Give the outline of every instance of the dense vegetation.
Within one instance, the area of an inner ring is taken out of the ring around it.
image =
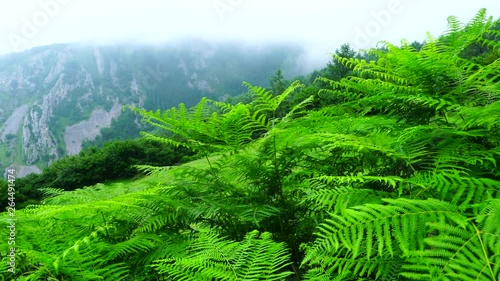
[[[132,178],[141,175],[141,171],[135,165],[169,166],[179,164],[184,157],[188,157],[192,153],[186,149],[173,147],[159,142],[154,142],[144,139],[129,140],[107,142],[102,148],[92,147],[82,150],[78,155],[66,157],[55,161],[40,174],[32,174],[16,180],[16,203],[18,208],[31,204],[38,203],[43,199],[45,188],[51,188],[66,190],[72,190],[112,180]],[[0,184],[0,208],[5,209],[8,205],[8,181],[1,179]]]
[[[274,83],[275,92],[245,83],[252,98],[248,103],[219,102],[203,98],[193,109],[182,105],[162,112],[131,108],[148,123],[171,132],[170,138],[144,132],[145,139],[194,150],[201,159],[172,169],[141,166],[150,176],[138,180],[101,185],[70,191],[46,188],[45,204],[26,208],[16,213],[16,275],[19,280],[498,280],[500,273],[500,173],[496,163],[500,160],[500,25],[482,11],[465,27],[450,17],[450,30],[440,38],[429,37],[421,47],[403,41],[401,47],[385,42],[383,48],[370,51],[371,60],[337,56],[332,66],[348,70],[339,76],[319,77],[316,86],[307,87],[299,81],[292,82],[279,94],[280,83]],[[9,247],[5,241],[1,244],[3,270],[7,268]],[[9,228],[1,227],[1,237],[8,237]],[[0,220],[3,226],[10,224],[6,213]],[[326,101],[314,102],[325,97]]]

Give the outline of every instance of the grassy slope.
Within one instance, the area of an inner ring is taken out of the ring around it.
[[[125,214],[132,205],[127,203],[145,194],[151,194],[155,193],[155,189],[160,186],[167,186],[176,182],[176,176],[181,167],[172,167],[138,179],[122,180],[111,182],[104,184],[98,184],[73,191],[65,192],[59,196],[49,199],[51,202],[46,205],[31,207],[21,210],[16,210],[15,217],[19,222],[17,228],[18,234],[16,244],[18,248],[26,250],[28,248],[37,247],[39,242],[37,240],[41,238],[35,234],[26,236],[21,233],[29,233],[30,229],[23,229],[24,226],[34,221],[43,221],[55,219],[59,219],[66,220],[68,223],[61,235],[65,236],[65,232],[75,230],[71,224],[75,223],[79,224],[77,220],[87,221],[78,215],[78,210],[86,209],[93,213],[90,217],[105,215],[111,206],[120,205],[122,210],[120,213]],[[199,159],[181,166],[186,166],[202,168],[207,166],[207,159]],[[0,254],[6,254],[9,250],[8,239],[2,239],[0,243]],[[4,225],[8,223],[8,213],[2,212],[0,215],[0,224]],[[5,226],[0,232],[3,236],[7,235]],[[66,247],[78,241],[67,241]],[[56,194],[61,193],[52,189],[51,193]],[[56,230],[54,235],[58,235]],[[1,266],[0,271],[4,271]],[[210,157],[214,159],[218,157]]]

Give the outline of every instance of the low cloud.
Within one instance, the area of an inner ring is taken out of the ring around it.
[[[70,42],[89,42],[112,43],[116,42],[159,43],[189,37],[197,37],[207,40],[238,40],[256,45],[280,42],[300,43],[307,50],[304,60],[312,64],[324,63],[330,59],[326,52],[334,52],[342,43],[350,43],[355,49],[373,47],[380,39],[397,43],[403,38],[422,41],[427,31],[437,36],[446,30],[448,16],[455,15],[462,21],[469,21],[481,7],[487,7],[489,15],[500,17],[500,2],[484,0],[458,2],[449,0],[444,1],[416,0],[337,1],[323,0],[293,2],[281,0],[270,1],[258,0],[198,0],[172,1],[151,0],[133,1],[108,1],[88,0],[84,1],[64,0],[34,0],[30,1],[1,1],[0,6],[0,54],[25,50],[36,46]]]

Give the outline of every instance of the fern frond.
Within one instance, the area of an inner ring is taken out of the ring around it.
[[[494,199],[483,204],[483,209],[479,214],[475,222],[471,221],[467,223],[466,227],[459,227],[454,225],[434,222],[429,222],[428,224],[435,234],[425,239],[425,243],[429,246],[424,250],[416,251],[411,254],[413,258],[409,259],[410,264],[404,266],[404,271],[401,275],[414,279],[451,280],[497,280],[500,273],[500,257],[494,253],[499,253],[500,249],[500,231],[498,227],[494,226],[500,219],[500,200]]]
[[[131,166],[140,172],[140,173],[148,175],[159,174],[157,173],[163,172],[167,170],[172,168],[172,166],[168,166],[160,167],[148,165],[133,165],[135,166]]]
[[[156,270],[170,278],[177,280],[208,280],[214,278],[218,280],[283,280],[292,273],[283,269],[289,264],[289,255],[283,244],[272,241],[270,234],[266,233],[260,234],[256,231],[248,233],[242,242],[236,242],[225,240],[206,230],[201,229],[198,236],[188,248],[189,254],[185,257],[179,258],[175,256],[167,259],[161,260],[154,266]]]
[[[135,236],[130,238],[129,240],[114,244],[112,250],[108,253],[106,259],[111,260],[124,255],[133,254],[140,254],[154,248],[156,244],[160,241],[159,237],[155,235],[139,234]]]
[[[426,224],[433,221],[448,221],[454,223],[459,227],[464,228],[467,224],[467,218],[460,214],[455,206],[446,202],[430,199],[421,201],[402,198],[398,199],[381,199],[388,205],[376,204],[366,204],[362,206],[356,206],[345,210],[340,214],[334,214],[318,227],[318,239],[313,246],[309,248],[302,264],[317,265],[335,264],[341,274],[350,271],[349,267],[345,267],[334,258],[339,251],[347,251],[340,256],[348,255],[351,260],[389,256],[394,257],[400,250],[403,257],[407,257],[411,252],[422,249],[424,245],[424,240],[428,231]]]
[[[369,203],[380,203],[382,198],[389,198],[397,196],[393,193],[380,191],[369,189],[357,188],[350,185],[346,186],[340,185],[313,184],[313,189],[307,197],[302,202],[302,204],[315,206],[314,209],[324,209],[328,211],[333,209],[334,213],[341,213],[344,209]]]

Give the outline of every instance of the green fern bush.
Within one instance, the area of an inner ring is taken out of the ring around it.
[[[357,76],[348,77],[339,82],[325,80],[333,87],[322,91],[345,98],[343,103],[327,110],[321,110],[325,115],[342,117],[342,123],[350,122],[345,131],[319,135],[325,150],[333,149],[345,159],[352,159],[356,166],[345,166],[337,161],[336,167],[324,175],[314,178],[309,198],[305,201],[316,206],[318,212],[326,217],[318,227],[316,240],[303,246],[307,254],[301,264],[311,267],[306,276],[306,280],[355,280],[359,278],[389,280],[399,279],[432,280],[498,280],[500,273],[498,222],[498,204],[500,181],[497,165],[499,158],[500,92],[498,86],[500,71],[498,59],[487,65],[481,65],[461,56],[463,49],[474,43],[484,44],[499,53],[499,32],[491,29],[497,24],[482,11],[464,28],[453,18],[449,18],[450,30],[444,37],[438,39],[430,38],[419,52],[403,41],[401,48],[386,42],[387,51],[375,51],[379,60],[368,63],[360,60],[337,58],[340,62],[352,67]]]

